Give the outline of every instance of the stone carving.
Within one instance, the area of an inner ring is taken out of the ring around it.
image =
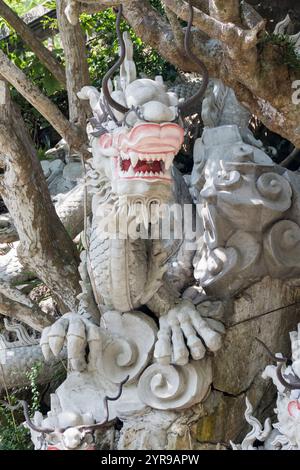
[[[287,35],[289,39],[294,45],[295,50],[297,54],[300,54],[300,32],[297,33],[293,35],[288,34],[289,27],[292,25],[292,22],[289,14],[287,14],[285,18],[276,25],[274,29],[274,34],[281,35]]]
[[[253,411],[253,407],[247,397],[246,399],[246,405],[245,418],[247,422],[252,428],[251,430],[244,439],[241,445],[237,445],[231,442],[232,448],[235,450],[257,450],[257,447],[253,446],[255,442],[259,441],[263,443],[270,434],[272,429],[270,417],[265,420],[264,426],[262,426],[260,422],[252,415]]]
[[[153,320],[141,312],[122,313],[109,311],[102,316],[101,323],[103,327],[110,331],[113,337],[108,340],[103,349],[103,366],[105,374],[110,377],[111,381],[115,383],[120,383],[129,375],[128,383],[135,381],[143,370],[149,364],[156,338],[157,328]]]
[[[251,118],[251,113],[239,103],[232,89],[224,85],[222,81],[217,79],[215,79],[210,81],[210,85],[207,93],[202,105],[202,110],[201,115],[203,123],[205,127],[214,128],[220,126],[236,124],[239,128],[243,141],[248,144],[259,148],[263,148],[262,142],[254,137],[248,126]],[[276,152],[276,150],[272,148],[268,148],[267,151]]]
[[[277,416],[277,422],[271,425],[271,419],[267,419],[263,428],[257,419],[252,416],[253,409],[248,399],[246,402],[247,408],[245,415],[247,422],[252,426],[252,430],[248,433],[241,444],[237,445],[232,443],[232,447],[236,450],[300,450],[300,366],[300,324],[298,324],[298,330],[290,333],[292,356],[290,361],[291,365],[287,365],[288,359],[283,357],[282,354],[274,356],[274,360],[277,361],[277,366],[267,366],[262,375],[264,379],[271,378],[278,391],[276,407],[275,412]],[[253,445],[258,441],[262,444],[257,447]],[[284,372],[282,372],[284,363],[285,365]]]
[[[180,289],[184,288],[188,279],[180,279],[182,271],[181,263],[175,263],[174,259],[188,259],[190,263],[187,272],[192,270],[192,251],[185,252],[185,238],[177,240],[137,235],[159,226],[164,217],[164,212],[160,213],[163,204],[171,209],[174,203],[192,202],[182,176],[172,168],[172,162],[183,141],[183,128],[176,122],[182,105],[175,94],[167,91],[161,76],[154,79],[137,79],[129,38],[124,34],[123,40],[125,49],[119,76],[114,82],[114,90],[108,79],[104,79],[101,93],[91,87],[84,87],[78,95],[83,99],[89,99],[94,115],[88,128],[93,158],[88,165],[87,171],[89,190],[93,195],[90,227],[86,235],[86,253],[82,257],[81,271],[85,295],[81,298],[81,315],[72,312],[65,315],[52,326],[43,331],[41,345],[45,358],[58,355],[66,341],[68,354],[69,371],[67,379],[56,391],[51,410],[41,426],[55,425],[60,416],[89,415],[94,422],[103,419],[104,409],[101,405],[105,396],[114,394],[117,384],[128,375],[128,381],[119,400],[108,405],[111,418],[130,412],[140,412],[149,406],[160,409],[182,409],[202,400],[208,392],[211,381],[211,362],[208,358],[196,364],[196,359],[203,359],[207,350],[214,352],[221,347],[221,334],[214,329],[219,326],[218,322],[209,324],[192,302],[180,299]],[[82,308],[88,291],[94,295],[99,314]],[[158,331],[155,322],[137,309],[146,304],[160,319]],[[63,422],[66,427],[74,427],[72,420]],[[90,351],[86,362],[85,354],[87,345]],[[189,354],[195,360],[189,363]],[[86,286],[90,281],[91,289]]]
[[[237,99],[234,90],[224,85],[222,81],[218,79],[212,79],[209,83],[209,87],[205,98],[202,104],[202,110],[201,115],[204,126],[211,128],[227,125],[237,125],[240,133],[244,142],[245,143],[259,148],[272,157],[276,157],[277,153],[277,148],[270,146],[264,146],[261,140],[256,139],[249,127],[251,118],[251,114]]]
[[[190,180],[195,209],[186,225],[180,217],[186,206],[194,206],[183,178],[173,166],[173,161],[183,142],[182,114],[186,104],[166,88],[161,77],[137,79],[130,41],[126,34],[122,37],[118,28],[121,45],[119,62],[104,78],[100,92],[92,87],[84,87],[79,93],[79,98],[89,100],[93,113],[88,128],[92,157],[86,165],[86,183],[91,202],[91,213],[83,237],[85,250],[81,256],[82,290],[78,312],[69,312],[42,333],[41,346],[47,360],[58,355],[66,343],[68,356],[68,376],[52,396],[51,409],[46,418],[37,416],[39,430],[51,445],[54,430],[62,427],[69,437],[59,435],[60,448],[80,448],[85,441],[79,427],[93,428],[108,417],[123,420],[124,426],[117,447],[152,446],[156,438],[146,438],[153,416],[158,427],[157,432],[167,442],[167,429],[187,428],[190,434],[190,424],[196,415],[200,436],[212,432],[212,442],[217,442],[217,429],[204,425],[215,415],[217,424],[220,410],[227,410],[229,399],[234,413],[240,412],[244,390],[251,388],[258,398],[264,391],[253,382],[259,370],[257,350],[251,351],[253,331],[264,322],[274,336],[268,313],[284,286],[283,280],[279,288],[275,278],[286,279],[299,276],[300,263],[297,257],[298,245],[299,192],[295,180],[282,168],[277,167],[257,143],[247,137],[246,123],[232,124],[233,107],[223,114],[225,125],[205,129],[201,138],[195,144],[193,173]],[[255,301],[251,304],[255,312],[235,296],[240,293],[251,295],[268,283],[273,296],[264,305],[264,318],[247,327],[257,313]],[[248,357],[233,367],[230,347],[238,358],[248,348]],[[127,444],[137,429],[142,429],[139,442]],[[107,402],[106,398],[116,396],[121,382],[127,380],[117,400]],[[197,221],[199,230],[189,234],[189,229]],[[118,65],[120,76],[110,80]],[[240,352],[237,334],[245,347]],[[163,234],[165,221],[169,229],[168,235]],[[225,332],[226,341],[222,350],[222,340]],[[283,309],[281,304],[272,310]],[[182,229],[178,232],[178,220]]]
[[[42,160],[41,163],[48,186],[50,194],[53,196],[55,196],[62,193],[66,193],[75,187],[78,181],[82,176],[82,167],[80,162],[73,161],[65,163],[60,159],[56,159],[54,160]]]
[[[64,359],[64,351],[57,359],[53,358],[47,363],[44,362],[42,352],[39,346],[39,339],[29,335],[23,325],[16,323],[11,324],[4,318],[5,332],[0,334],[0,391],[11,388],[16,386],[23,387],[28,385],[29,380],[26,374],[34,366],[38,363],[43,364],[38,379],[39,383],[43,383],[49,380],[49,378],[59,373],[62,368],[62,359]],[[8,333],[17,338],[12,341],[7,338]]]
[[[298,188],[289,181],[288,172],[284,173],[279,167],[275,166],[270,158],[259,149],[244,143],[236,126],[225,126],[213,129],[205,129],[202,138],[196,141],[194,155],[195,164],[190,182],[194,187],[194,194],[204,201],[201,213],[204,227],[203,244],[194,259],[195,277],[206,292],[221,296],[231,295],[244,289],[257,280],[267,275],[280,278],[298,277],[300,273],[299,259],[296,255],[298,249],[299,227],[294,219],[292,208],[292,198],[298,194]]]
[[[167,409],[179,410],[200,402],[204,399],[209,389],[212,380],[211,371],[211,365],[208,358],[200,363],[192,361],[184,367],[157,364],[156,363],[147,368],[140,378],[138,386],[138,394],[141,401],[155,409]]]

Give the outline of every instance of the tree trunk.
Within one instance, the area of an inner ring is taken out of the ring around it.
[[[33,84],[19,68],[10,61],[4,53],[0,49],[0,73],[30,104],[37,109],[40,113],[68,143],[72,149],[85,150],[86,146],[86,137],[82,130],[67,120],[55,104],[40,91],[38,87]]]
[[[69,118],[72,123],[76,123],[85,131],[87,115],[87,105],[77,97],[77,93],[81,90],[82,87],[90,84],[90,80],[87,60],[86,43],[85,35],[79,23],[75,25],[70,24],[64,12],[67,4],[66,0],[57,0],[57,16],[59,29],[64,51],[66,67],[66,74],[69,110]]]
[[[38,305],[31,301],[26,295],[22,294],[19,290],[1,282],[0,287],[0,314],[15,320],[21,321],[35,330],[42,331],[44,327],[50,326],[55,319],[40,309]]]
[[[8,88],[5,82],[1,82],[0,129],[0,148],[4,170],[4,174],[1,178],[1,194],[12,218],[19,235],[20,243],[18,251],[21,261],[27,265],[63,302],[70,309],[74,309],[76,304],[76,296],[79,292],[78,255],[72,241],[63,226],[56,213],[50,197],[44,176],[30,138],[19,113],[16,108],[10,100]]]

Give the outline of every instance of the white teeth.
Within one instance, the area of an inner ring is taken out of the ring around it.
[[[154,176],[154,174],[151,170],[149,175],[151,176]]]
[[[171,158],[167,158],[165,161],[165,167],[168,171],[169,169],[170,168],[172,164],[172,160]]]
[[[138,164],[137,163],[139,160],[138,156],[134,154],[130,155],[131,162],[133,167],[134,167]]]
[[[135,176],[135,173],[132,164],[127,172],[127,176],[131,176],[129,177]]]

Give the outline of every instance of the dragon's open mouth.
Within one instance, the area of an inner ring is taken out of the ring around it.
[[[108,133],[102,135],[99,139],[99,146],[104,155],[109,155],[113,158],[112,162],[115,181],[120,180],[146,180],[152,182],[170,183],[172,181],[171,168],[174,158],[180,150],[184,136],[184,131],[182,127],[174,123],[143,123],[135,126],[129,131],[125,128],[120,130],[112,135]]]
[[[174,153],[166,153],[151,155],[140,153],[130,152],[130,155],[122,153],[118,159],[119,175],[123,178],[163,179],[170,180],[171,178],[169,171],[174,157]]]

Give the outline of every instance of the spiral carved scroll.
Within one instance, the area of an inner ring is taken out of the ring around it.
[[[129,383],[134,381],[134,380],[148,364],[152,353],[156,337],[157,328],[152,319],[140,312],[134,312],[122,314],[116,311],[109,311],[104,314],[101,321],[101,326],[107,330],[110,336],[105,345],[103,351],[103,365],[105,374],[113,383],[120,383],[129,374]]]
[[[200,402],[206,397],[212,380],[211,366],[210,359],[199,361],[191,361],[188,365],[184,366],[163,365],[158,363],[153,364],[145,370],[140,378],[138,385],[138,394],[141,401],[147,405],[155,409],[166,410],[177,410],[189,407],[196,403]]]
[[[266,258],[270,274],[274,277],[287,277],[299,276],[300,272],[300,227],[294,222],[290,220],[282,220],[273,225],[266,235],[264,241]]]
[[[265,204],[274,210],[282,212],[288,210],[291,205],[292,191],[291,187],[287,179],[280,175],[276,173],[272,172],[268,172],[261,175],[258,179],[256,184],[258,192],[263,196]]]

